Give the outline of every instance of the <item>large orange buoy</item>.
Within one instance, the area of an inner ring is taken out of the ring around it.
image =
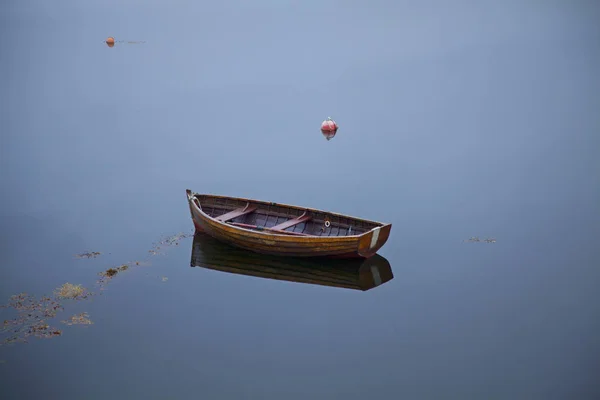
[[[108,37],[105,42],[108,46],[109,47],[113,47],[115,45],[115,41],[113,37]]]
[[[335,136],[338,129],[338,126],[334,120],[329,117],[321,123],[321,131],[324,136],[328,141],[330,140]]]

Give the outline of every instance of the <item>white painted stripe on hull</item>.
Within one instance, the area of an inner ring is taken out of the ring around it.
[[[377,242],[379,235],[380,228],[378,227],[373,229],[373,232],[371,241],[370,246],[371,249],[374,248]]]

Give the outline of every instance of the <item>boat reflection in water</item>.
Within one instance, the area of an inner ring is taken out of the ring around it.
[[[204,233],[197,231],[194,236],[190,267],[199,267],[237,274],[277,280],[345,288],[366,291],[389,281],[393,279],[392,269],[387,259],[378,254],[366,259],[327,259],[282,257],[265,255],[231,246],[219,241]]]

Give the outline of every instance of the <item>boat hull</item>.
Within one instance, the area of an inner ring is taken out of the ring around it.
[[[384,224],[359,235],[339,236],[296,236],[284,234],[279,234],[253,230],[231,225],[220,221],[203,212],[198,201],[194,201],[195,194],[188,190],[188,202],[193,223],[197,231],[206,233],[216,239],[237,247],[258,253],[279,256],[302,257],[353,258],[368,258],[374,255],[386,242],[390,234],[391,224]]]

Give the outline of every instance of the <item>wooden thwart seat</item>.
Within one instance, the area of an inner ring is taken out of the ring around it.
[[[221,222],[226,222],[233,219],[243,215],[245,215],[255,211],[257,208],[257,206],[250,206],[250,203],[247,203],[245,207],[241,207],[221,215],[215,218],[217,220]]]
[[[307,216],[305,211],[303,214],[295,218],[288,220],[270,228],[270,229],[277,230],[284,230],[295,225],[305,222],[311,219],[312,219],[312,217],[308,215]]]

